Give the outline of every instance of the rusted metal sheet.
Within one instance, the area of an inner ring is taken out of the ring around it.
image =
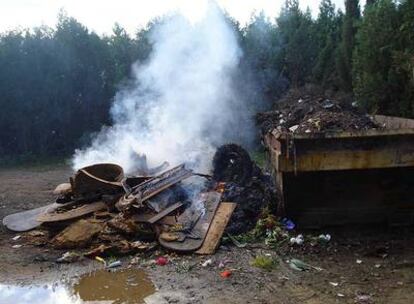
[[[124,177],[123,168],[115,164],[96,164],[78,170],[74,177],[70,179],[72,191],[75,197],[86,197],[98,194],[110,194],[122,191],[122,181]]]
[[[142,183],[137,186],[132,188],[131,193],[128,193],[122,197],[116,205],[119,210],[123,210],[128,209],[131,205],[135,205],[138,207],[142,206],[143,202],[156,195],[164,190],[193,175],[192,170],[186,169],[184,165],[180,165],[165,172]]]

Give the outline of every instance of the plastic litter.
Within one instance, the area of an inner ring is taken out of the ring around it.
[[[295,270],[300,271],[304,271],[313,269],[319,271],[323,270],[321,269],[323,268],[316,267],[306,263],[298,259],[294,258],[293,258],[289,260],[288,261],[289,267]]]
[[[70,263],[75,262],[81,259],[82,257],[80,254],[72,251],[67,251],[69,252],[65,252],[61,257],[56,260],[57,263]]]
[[[121,261],[117,260],[118,261],[115,261],[111,263],[106,266],[108,268],[113,268],[120,267],[122,265]]]
[[[160,266],[164,266],[168,263],[168,259],[165,257],[158,257],[155,261],[156,264]]]
[[[329,234],[321,234],[320,236],[319,234],[318,240],[322,243],[328,243],[331,239],[331,235]]]
[[[202,267],[206,267],[212,265],[212,259],[209,259],[205,261],[201,264]]]
[[[302,234],[300,234],[296,237],[292,237],[290,240],[290,242],[293,246],[294,244],[301,245],[304,243],[304,238]]]
[[[288,230],[292,230],[296,227],[295,223],[291,220],[286,218],[283,218],[281,222],[285,229]]]
[[[14,241],[18,241],[16,240],[20,239],[21,235],[17,235],[11,239]]]
[[[223,278],[229,278],[232,274],[233,273],[229,270],[226,270],[222,272],[221,271],[220,276]]]

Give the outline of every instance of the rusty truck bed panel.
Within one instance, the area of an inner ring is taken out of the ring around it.
[[[382,116],[375,116],[375,120],[384,126],[384,129],[348,132],[314,133],[297,135],[297,134],[273,132],[266,135],[265,142],[270,167],[281,195],[281,202],[279,211],[293,217],[309,226],[315,226],[359,222],[379,222],[387,220],[394,222],[414,222],[414,183],[409,181],[414,180],[414,120]],[[404,219],[400,219],[402,214],[406,215]]]

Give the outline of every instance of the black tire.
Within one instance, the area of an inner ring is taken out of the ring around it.
[[[218,148],[214,156],[213,161],[213,176],[216,181],[227,182],[234,182],[240,185],[247,183],[251,178],[252,174],[253,164],[247,151],[240,146],[235,144],[227,144]]]

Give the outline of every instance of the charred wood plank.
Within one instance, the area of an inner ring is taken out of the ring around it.
[[[172,212],[183,206],[183,204],[182,202],[178,202],[168,207],[160,212],[156,215],[147,221],[149,222],[147,223],[154,224]]]

